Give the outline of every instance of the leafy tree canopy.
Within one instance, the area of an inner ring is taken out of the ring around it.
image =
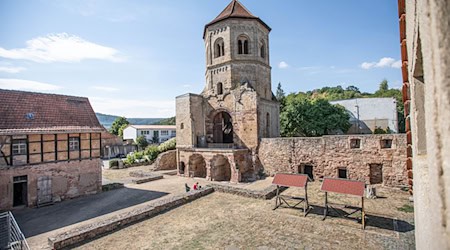
[[[118,117],[112,124],[111,128],[110,128],[109,132],[113,134],[122,136],[123,134],[123,130],[129,123],[125,117]],[[122,135],[119,134],[119,132],[122,127]]]
[[[326,112],[331,110],[324,102],[331,101],[358,98],[391,97],[396,98],[398,117],[398,122],[399,132],[405,132],[404,106],[402,100],[402,92],[398,89],[390,89],[387,80],[383,80],[380,84],[378,90],[374,93],[369,93],[361,92],[356,86],[350,85],[344,89],[342,86],[330,87],[325,87],[305,92],[291,93],[281,100],[281,110],[280,114],[281,122],[281,132],[282,136],[319,136],[330,132],[335,129],[339,129],[345,132],[346,125],[341,122],[340,118],[342,114],[338,113],[334,116],[328,117]],[[337,128],[332,128],[326,124],[332,122],[338,122]],[[325,112],[321,114],[315,112]],[[339,110],[334,111],[339,112]]]
[[[146,137],[143,135],[140,136],[136,138],[136,143],[138,144],[139,148],[144,149],[148,146],[148,143]]]
[[[310,99],[303,95],[289,95],[287,98],[285,107],[281,114],[281,134],[288,137],[299,136],[320,136],[328,134],[333,131],[339,130],[343,131],[347,131],[351,125],[349,121],[350,116],[346,110],[341,106],[331,104],[326,100],[321,98],[317,99]]]

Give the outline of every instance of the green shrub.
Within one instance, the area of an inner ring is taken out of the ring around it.
[[[145,153],[145,154],[148,158],[149,162],[151,162],[155,160],[158,156],[160,152],[158,148],[160,148],[157,146],[151,146],[147,147],[144,153]]]
[[[112,159],[114,160],[110,160],[109,163],[109,168],[112,169],[117,169],[119,166],[119,161],[116,159]]]
[[[124,160],[124,164],[127,165],[131,165],[135,163],[136,161],[134,154],[130,154],[126,156],[128,157]]]
[[[167,152],[165,151],[176,149],[176,138],[173,138],[159,145],[158,148],[159,152]]]
[[[134,158],[137,160],[141,160],[143,158],[144,152],[142,151],[138,151],[140,152],[135,152],[134,154]]]

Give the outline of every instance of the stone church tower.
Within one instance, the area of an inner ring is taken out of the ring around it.
[[[229,180],[235,182],[245,180],[254,179],[258,168],[256,152],[261,138],[279,137],[279,104],[271,91],[271,67],[269,63],[269,37],[270,27],[259,18],[250,13],[239,1],[233,0],[216,18],[205,26],[203,38],[205,43],[206,61],[206,85],[201,94],[186,94],[176,98],[177,141],[179,170],[180,175],[203,177],[214,180]]]

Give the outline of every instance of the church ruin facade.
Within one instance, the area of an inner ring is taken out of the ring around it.
[[[205,43],[206,59],[206,85],[201,94],[185,94],[176,98],[177,145],[178,171],[180,175],[192,177],[203,177],[211,180],[236,182],[254,180],[258,171],[256,153],[260,138],[279,137],[279,104],[271,91],[271,67],[269,63],[269,39],[270,27],[259,18],[250,13],[244,6],[237,1],[233,0],[214,20],[205,26],[203,38]]]

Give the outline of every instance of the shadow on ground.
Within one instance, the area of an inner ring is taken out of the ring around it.
[[[75,199],[62,202],[51,206],[39,208],[28,208],[23,210],[13,211],[14,215],[21,229],[24,233],[26,237],[30,237],[64,227],[110,213],[122,209],[136,205],[168,195],[168,193],[128,188],[123,188]]]
[[[377,215],[367,214],[366,212],[366,227],[374,227],[386,230],[403,233],[413,231],[415,226],[405,221],[392,218],[389,218]],[[357,207],[347,207],[347,209],[343,209],[339,208],[329,209],[327,217],[339,218],[356,221],[354,222],[361,224],[360,216],[360,212],[355,213],[348,217],[343,218],[342,215],[346,215],[352,212]],[[311,209],[309,210],[308,214],[318,215],[323,217],[325,209],[323,206],[311,205]],[[299,210],[303,213],[302,204],[298,207],[292,208],[289,209],[295,209]],[[282,205],[281,208],[287,208],[287,205]]]

